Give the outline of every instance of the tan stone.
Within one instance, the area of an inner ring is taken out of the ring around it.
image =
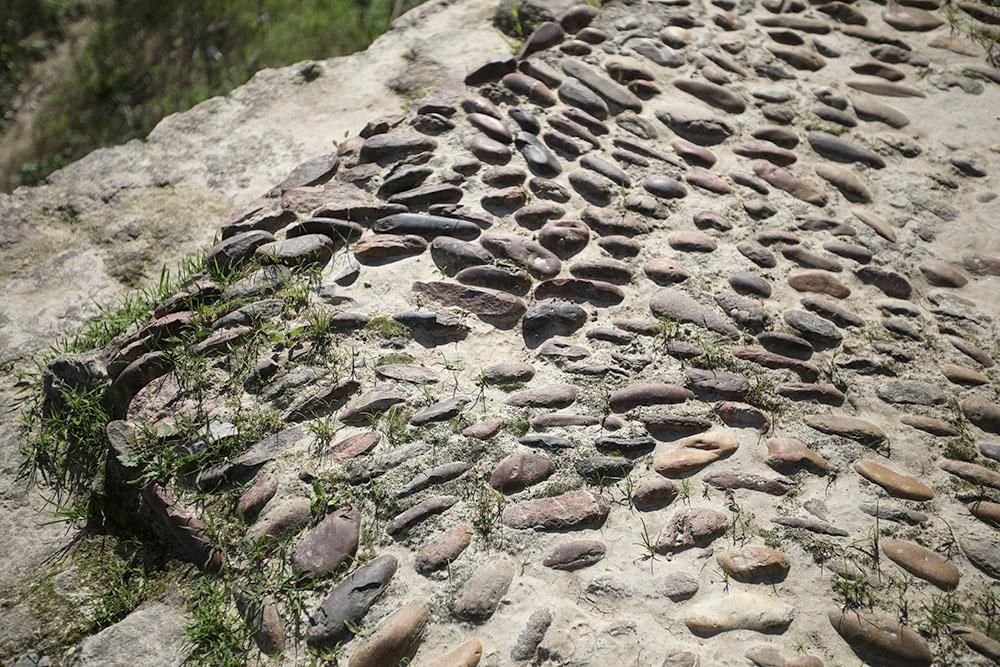
[[[915,478],[901,474],[871,459],[862,459],[854,464],[855,470],[868,480],[882,487],[886,492],[895,497],[903,498],[920,501],[926,501],[931,499],[935,496],[930,488]]]
[[[483,648],[482,643],[476,639],[469,639],[448,653],[437,658],[428,663],[428,667],[474,667],[478,665],[482,656]]]
[[[422,640],[429,614],[425,602],[412,601],[404,605],[383,620],[378,626],[375,633],[354,650],[348,662],[348,667],[384,667],[388,665],[397,665],[402,661],[412,659]]]
[[[744,592],[736,592],[707,598],[689,607],[685,617],[685,623],[692,633],[703,636],[734,630],[748,630],[760,632],[777,633],[783,632],[792,622],[794,615],[794,607],[771,596]]]
[[[654,469],[660,474],[668,477],[684,474],[701,468],[715,461],[730,455],[738,448],[738,443],[734,437],[722,431],[708,431],[679,440],[675,449],[657,454],[654,458]]]
[[[766,444],[768,457],[766,462],[770,466],[779,471],[800,466],[824,473],[829,469],[829,464],[824,458],[810,449],[799,440],[791,438],[769,438]]]
[[[1000,529],[1000,503],[988,502],[990,501],[977,500],[968,505],[970,512],[977,518]]]
[[[938,464],[943,470],[973,483],[996,489],[1000,489],[1000,474],[981,465],[973,463],[948,459],[944,459]]]
[[[941,370],[947,379],[955,384],[976,385],[989,384],[989,378],[979,371],[955,364],[948,363],[941,365]]]
[[[790,568],[789,560],[782,552],[768,547],[756,545],[748,545],[741,548],[727,550],[716,555],[716,559],[719,565],[725,572],[738,581],[745,582],[783,580]]]
[[[959,582],[959,572],[955,565],[945,558],[931,550],[915,543],[903,540],[889,539],[882,539],[879,544],[884,554],[907,571],[914,575],[930,582],[944,590],[954,590]]]
[[[882,613],[867,614],[851,610],[838,610],[830,611],[828,615],[830,623],[845,641],[860,655],[872,664],[888,667],[927,667],[933,663],[933,657],[927,644],[917,633],[898,622],[895,617]]]
[[[798,291],[820,293],[842,299],[850,295],[851,289],[829,272],[816,269],[799,269],[789,272],[787,279],[789,285]]]

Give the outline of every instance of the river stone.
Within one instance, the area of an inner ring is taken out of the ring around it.
[[[476,569],[459,590],[452,603],[452,611],[455,616],[463,620],[476,623],[485,622],[493,615],[510,586],[515,573],[514,562],[510,557],[500,556],[486,561]]]
[[[948,399],[948,395],[938,387],[927,383],[912,381],[890,381],[876,385],[875,392],[880,399],[890,404],[903,404],[922,405],[926,406],[944,404]]]
[[[801,336],[814,343],[829,346],[838,346],[844,337],[836,326],[828,320],[812,313],[798,310],[789,310],[782,315],[786,323],[799,332]]]
[[[466,523],[460,523],[436,535],[422,547],[415,557],[415,569],[420,573],[425,575],[443,568],[455,560],[471,543],[473,529],[471,525]]]
[[[822,188],[811,181],[805,180],[770,162],[762,160],[758,160],[753,163],[754,173],[769,184],[786,192],[800,200],[818,207],[825,206],[828,200],[828,196]]]
[[[438,465],[416,475],[395,493],[395,498],[401,498],[411,495],[431,486],[438,485],[459,477],[470,469],[471,465],[463,461],[456,461]]]
[[[570,335],[584,325],[587,319],[587,314],[581,307],[574,304],[563,303],[536,305],[525,314],[522,320],[522,330],[526,338],[533,339],[548,338],[553,336]]]
[[[971,627],[949,624],[949,627],[954,634],[961,639],[973,650],[990,659],[995,663],[1000,663],[1000,643],[983,633]]]
[[[538,278],[543,279],[555,277],[560,272],[561,262],[557,256],[537,242],[524,237],[510,235],[486,234],[480,238],[480,243],[491,253],[498,258],[510,260],[521,266]]]
[[[960,574],[956,566],[948,559],[925,547],[910,541],[894,539],[881,539],[878,544],[885,555],[908,572],[927,581],[944,590],[953,590],[958,586]]]
[[[482,643],[477,639],[468,639],[452,650],[428,663],[426,663],[428,667],[476,667],[479,663],[482,657],[483,647]]]
[[[490,485],[499,491],[507,493],[517,491],[540,482],[549,477],[556,467],[548,457],[529,450],[518,450],[501,461],[493,471],[490,477]]]
[[[678,135],[698,145],[707,146],[719,144],[733,134],[733,128],[729,123],[710,111],[699,106],[677,102],[655,111],[656,117]]]
[[[861,419],[840,415],[806,415],[803,420],[806,425],[829,435],[837,435],[848,438],[869,446],[877,445],[883,442],[887,436],[882,430],[873,424]]]
[[[696,635],[705,637],[733,630],[748,630],[772,634],[780,634],[786,630],[794,618],[794,608],[776,598],[760,594],[744,592],[735,592],[725,595],[719,595],[702,600],[687,608],[684,621],[689,630]]]
[[[631,497],[633,506],[640,511],[652,511],[663,507],[671,503],[676,497],[678,493],[677,486],[671,480],[657,478],[643,481],[634,490]]]
[[[854,469],[861,475],[870,481],[880,486],[891,496],[919,501],[928,501],[934,497],[934,493],[929,487],[913,477],[901,474],[871,459],[862,459],[854,463]]]
[[[673,81],[673,85],[680,90],[693,96],[715,107],[732,114],[741,114],[746,108],[746,103],[739,94],[723,86],[706,81],[695,79],[680,78]]]
[[[562,63],[563,72],[581,82],[596,93],[606,101],[612,111],[628,110],[638,112],[642,112],[642,103],[631,91],[579,61],[565,58]]]
[[[654,468],[658,473],[667,477],[681,476],[703,467],[719,459],[730,456],[739,447],[736,439],[722,431],[714,431],[706,433],[699,433],[679,440],[675,449],[661,452],[654,457]]]
[[[883,20],[897,30],[904,31],[927,32],[941,26],[944,22],[934,14],[925,10],[910,6],[901,6],[896,5],[884,8],[881,14]]]
[[[508,325],[517,321],[526,312],[526,306],[519,298],[505,292],[491,292],[444,281],[424,282],[417,281],[413,283],[413,291],[426,296],[444,305],[457,307],[470,312],[487,322]]]
[[[511,659],[517,661],[527,661],[533,658],[547,631],[553,620],[551,612],[547,609],[543,608],[534,611],[529,617],[524,628],[518,636],[511,650]]]
[[[77,667],[124,667],[130,665],[141,665],[151,667],[173,667],[190,663],[193,659],[191,646],[185,635],[185,626],[192,621],[182,610],[162,602],[155,602],[128,614],[124,618],[84,639],[75,649],[67,654],[68,659],[65,664],[71,664]],[[12,658],[6,663],[14,667],[47,667],[53,664],[48,657],[41,657],[36,653],[28,653],[17,659]],[[15,626],[9,626],[4,631],[13,632]]]
[[[391,536],[402,536],[419,523],[433,515],[441,513],[453,506],[460,500],[456,496],[441,495],[428,498],[401,512],[387,522],[385,528],[386,533]]]
[[[718,333],[735,337],[739,335],[738,329],[734,326],[722,315],[710,307],[702,304],[684,293],[672,288],[664,288],[657,291],[650,300],[650,309],[656,317],[667,318],[677,322],[690,323],[707,328]]]
[[[554,569],[571,571],[588,567],[597,563],[605,557],[606,547],[601,541],[590,539],[584,539],[561,543],[548,553],[543,561],[543,565]]]
[[[503,512],[502,518],[504,525],[515,529],[564,530],[598,526],[602,525],[607,517],[610,508],[606,500],[598,494],[583,490],[565,492],[558,496],[525,501],[509,505]]]
[[[296,497],[286,500],[269,508],[251,527],[247,533],[248,538],[253,542],[269,539],[276,540],[295,534],[309,523],[311,516],[311,504],[308,498]]]
[[[898,622],[895,617],[881,612],[864,613],[853,610],[835,610],[829,612],[828,617],[832,626],[859,656],[876,664],[888,667],[929,667],[933,661],[933,657],[925,641],[914,631]]]
[[[383,234],[416,235],[431,240],[440,236],[448,236],[468,241],[477,238],[480,234],[480,229],[476,224],[463,220],[431,215],[408,213],[402,213],[381,218],[372,227],[373,231]]]
[[[348,403],[338,415],[339,420],[344,423],[357,426],[368,425],[371,417],[380,415],[393,406],[405,401],[407,397],[401,390],[395,387],[382,387],[365,393],[357,397]]]
[[[790,566],[788,559],[783,553],[775,549],[756,545],[748,545],[743,547],[730,549],[716,554],[716,560],[720,567],[729,575],[738,581],[751,583],[764,581],[768,582],[781,581],[787,576]]]
[[[355,505],[335,510],[329,514],[314,528],[306,533],[294,548],[290,560],[294,572],[312,578],[320,577],[334,572],[342,565],[354,556],[359,543],[361,512]]]
[[[816,131],[807,133],[806,137],[813,149],[822,156],[835,161],[849,163],[858,162],[874,168],[880,169],[885,167],[885,161],[875,153],[867,149],[825,132]]]
[[[972,396],[960,401],[960,407],[966,418],[976,426],[984,431],[994,434],[1000,434],[1000,405],[996,404],[978,396]]]
[[[382,667],[404,663],[408,664],[420,646],[429,616],[428,608],[424,602],[413,601],[405,604],[380,622],[374,633],[366,638],[360,645],[356,646],[347,663],[348,667]]]
[[[739,399],[744,397],[750,389],[750,383],[744,375],[722,370],[714,370],[695,368],[688,368],[685,373],[688,384],[698,392],[730,399]]]
[[[1000,473],[973,462],[944,459],[939,462],[939,466],[945,471],[978,485],[1000,490]]]
[[[995,579],[1000,579],[1000,542],[993,540],[968,536],[959,540],[963,551],[972,564],[989,576]]]
[[[359,624],[370,607],[382,596],[398,566],[398,562],[394,556],[382,555],[356,570],[331,589],[320,604],[317,610],[309,615],[309,626],[306,631],[306,640],[311,646],[331,647],[346,639],[351,634],[347,624]]]
[[[795,469],[802,467],[818,474],[825,474],[829,468],[828,462],[821,456],[811,450],[800,441],[792,438],[769,438],[766,444],[767,450],[766,463],[779,472],[790,472]]]
[[[823,667],[824,663],[820,658],[804,655],[789,655],[771,646],[757,646],[746,652],[745,657],[757,667]]]
[[[790,480],[785,478],[768,478],[757,474],[740,471],[717,471],[706,474],[703,478],[703,482],[721,490],[745,489],[775,495],[783,495],[795,488],[795,484]]]
[[[705,508],[685,508],[675,513],[663,528],[656,545],[657,551],[661,553],[672,553],[695,547],[705,547],[725,533],[729,525],[729,518],[723,513]]]
[[[613,412],[624,413],[641,406],[646,406],[681,403],[694,397],[690,391],[678,385],[659,383],[633,385],[612,392],[609,398],[609,407]]]
[[[508,396],[506,403],[516,407],[551,408],[564,408],[574,403],[578,394],[578,388],[572,385],[563,384],[536,388],[513,393]]]

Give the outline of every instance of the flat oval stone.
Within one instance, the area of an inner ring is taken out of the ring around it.
[[[665,477],[681,476],[699,469],[717,460],[730,456],[738,448],[738,444],[732,436],[720,431],[712,431],[707,433],[700,433],[681,439],[675,449],[661,452],[654,457],[654,470]]]
[[[457,219],[438,216],[405,213],[388,216],[380,219],[374,224],[373,229],[376,233],[405,235],[412,234],[429,239],[433,239],[439,236],[449,236],[468,241],[477,238],[480,234],[480,228],[472,222]]]
[[[487,560],[475,570],[458,591],[451,605],[453,614],[460,619],[476,623],[481,623],[489,619],[495,612],[509,588],[515,573],[514,562],[510,557],[504,555]]]
[[[609,398],[609,407],[613,412],[622,413],[627,412],[637,407],[657,405],[682,403],[694,397],[691,391],[678,385],[661,383],[653,384],[637,384],[612,392]]]
[[[694,547],[706,547],[726,532],[730,521],[724,513],[705,508],[684,508],[675,513],[664,527],[656,546],[658,553],[674,553]]]
[[[502,259],[509,259],[522,266],[538,278],[551,278],[556,276],[561,269],[561,262],[557,256],[538,242],[520,236],[493,234],[485,234],[479,239],[482,246],[495,256]]]
[[[736,630],[749,630],[764,633],[775,634],[784,632],[794,619],[794,607],[773,597],[754,593],[740,592],[732,592],[726,595],[719,595],[702,600],[687,608],[684,621],[690,631],[699,636],[711,636],[724,632]]]
[[[933,661],[933,657],[925,641],[914,631],[898,622],[895,617],[881,612],[864,613],[853,610],[837,610],[829,612],[828,617],[831,624],[841,637],[863,658],[888,667],[929,667]]]
[[[767,450],[767,456],[766,463],[771,467],[780,472],[788,472],[800,468],[804,468],[818,474],[825,474],[829,469],[829,464],[823,457],[809,449],[801,441],[791,438],[769,438],[766,444]]]
[[[522,331],[526,337],[538,339],[571,334],[583,326],[587,318],[586,311],[574,304],[563,303],[537,305],[529,310],[522,319]]]
[[[490,485],[499,491],[506,492],[518,491],[538,483],[549,477],[555,468],[550,458],[530,450],[518,450],[501,461],[493,471],[490,478]]]
[[[417,281],[412,284],[413,291],[446,305],[461,308],[475,314],[485,321],[505,325],[515,322],[525,313],[526,307],[520,299],[504,292],[490,292],[444,281],[424,282]]]
[[[401,512],[387,522],[385,529],[386,533],[391,536],[404,535],[416,525],[431,516],[445,511],[457,503],[459,499],[454,496],[442,495],[428,498]]]
[[[415,567],[418,572],[425,575],[443,568],[455,561],[470,544],[473,530],[471,525],[467,523],[460,523],[436,535],[420,549],[415,559]]]
[[[423,253],[427,246],[427,242],[419,236],[409,235],[379,234],[363,239],[354,246],[354,255],[359,261],[365,264],[395,261]]]
[[[883,159],[872,151],[825,132],[815,131],[807,133],[807,139],[813,149],[822,156],[835,161],[849,163],[858,162],[879,169],[886,167]]]
[[[505,291],[518,296],[523,296],[527,294],[533,283],[531,277],[525,272],[515,268],[500,266],[475,266],[461,270],[455,275],[455,279],[464,284],[472,286]]]
[[[830,346],[838,346],[842,340],[843,336],[834,324],[827,320],[812,313],[796,310],[785,311],[783,316],[786,323],[799,332],[801,336],[814,343]]]
[[[293,570],[298,574],[314,578],[333,573],[342,565],[355,555],[359,541],[361,516],[358,507],[351,506],[335,510],[329,514],[314,528],[305,534],[295,547],[290,560]]]
[[[720,85],[702,80],[680,78],[672,82],[675,87],[717,108],[733,114],[741,114],[746,108],[746,103],[739,94]]]
[[[884,441],[886,437],[885,433],[877,426],[865,420],[841,415],[806,415],[803,420],[806,425],[829,435],[837,435],[848,438],[869,446],[877,445]]]
[[[583,251],[590,239],[590,228],[581,221],[567,220],[557,220],[545,223],[539,231],[537,237],[538,243],[558,256],[565,259]]]
[[[751,583],[758,582],[772,582],[784,580],[790,569],[790,564],[784,553],[768,547],[755,545],[748,545],[740,548],[729,549],[716,555],[716,560],[720,567],[729,575],[738,581]]]
[[[355,648],[348,662],[348,667],[380,667],[408,662],[418,650],[428,621],[429,613],[426,603],[414,601],[404,605],[380,622],[374,633]]]
[[[653,176],[646,179],[643,184],[644,189],[654,195],[663,199],[672,199],[687,197],[687,191],[681,183],[671,178],[657,176]]]
[[[932,499],[934,495],[930,488],[915,478],[901,474],[871,459],[862,459],[854,464],[855,470],[868,480],[880,486],[893,496],[912,500],[925,501]]]
[[[632,493],[631,500],[634,507],[640,511],[652,511],[664,507],[672,502],[678,495],[677,485],[669,479],[658,478],[645,480],[638,485]]]
[[[306,639],[311,646],[330,647],[349,637],[348,624],[360,622],[373,604],[382,596],[398,566],[398,560],[392,555],[382,555],[357,569],[332,588],[322,601],[316,611],[309,615],[309,626],[306,632]]]
[[[578,388],[572,385],[564,384],[535,388],[513,393],[507,397],[506,404],[518,407],[547,408],[567,408],[575,402],[578,394]]]
[[[729,322],[722,314],[708,306],[704,305],[687,295],[673,288],[662,288],[655,293],[650,300],[649,308],[656,317],[666,317],[678,322],[691,323],[708,329],[724,335],[735,337],[739,335],[738,329]]]
[[[585,539],[561,543],[546,555],[543,561],[544,566],[559,570],[573,571],[594,565],[604,558],[606,551],[606,546],[601,541],[590,539]]]
[[[894,539],[881,539],[878,544],[885,555],[911,574],[932,583],[943,590],[953,590],[958,586],[960,575],[956,566],[950,561],[932,550],[910,541]]]
[[[604,523],[610,508],[606,500],[596,493],[584,490],[568,491],[558,496],[525,501],[509,505],[503,512],[502,518],[504,525],[516,529],[555,530],[565,530],[599,526]]]
[[[658,119],[681,137],[699,145],[708,146],[719,144],[733,134],[733,127],[726,121],[704,108],[689,104],[681,103],[671,103],[670,105],[655,112]]]

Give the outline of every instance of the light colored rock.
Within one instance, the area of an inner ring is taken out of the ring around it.
[[[709,636],[734,630],[748,630],[766,633],[780,633],[785,631],[794,618],[794,607],[773,597],[756,593],[736,592],[725,595],[718,595],[701,600],[687,608],[684,621],[689,630],[698,636]]]

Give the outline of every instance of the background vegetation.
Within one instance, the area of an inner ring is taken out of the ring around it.
[[[0,183],[0,190],[38,182],[43,176],[99,147],[145,136],[161,118],[241,85],[260,69],[280,66],[302,60],[327,58],[363,49],[388,28],[393,18],[422,0],[155,0],[0,0],[0,5],[12,4],[12,12],[0,11],[0,118],[9,113],[19,84],[30,72],[30,64],[44,59],[60,41],[70,25],[88,21],[87,39],[75,54],[68,72],[39,106],[30,149],[8,183]]]

